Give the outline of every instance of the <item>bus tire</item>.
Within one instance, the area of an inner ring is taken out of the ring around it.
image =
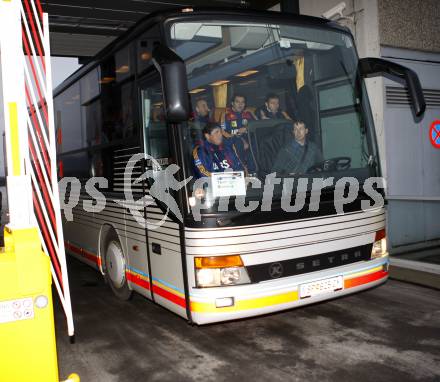
[[[106,236],[106,240],[104,256],[104,267],[105,269],[104,276],[107,283],[110,287],[113,293],[120,299],[125,301],[130,299],[132,295],[132,290],[130,290],[126,277],[126,260],[118,236],[114,230],[110,230]]]

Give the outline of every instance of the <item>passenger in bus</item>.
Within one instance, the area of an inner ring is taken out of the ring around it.
[[[198,144],[196,144],[192,152],[194,168],[194,173],[197,178],[204,177],[209,177],[214,172],[224,172],[225,170],[244,171],[247,176],[248,168],[240,158],[237,148],[233,140],[225,138],[222,133],[222,127],[215,123],[208,123],[203,129],[203,140]]]
[[[151,116],[152,122],[161,122],[165,121],[165,111],[162,103],[158,105],[153,105],[152,109],[151,110]]]
[[[323,161],[323,157],[321,151],[315,143],[307,139],[308,130],[304,122],[300,120],[297,120],[292,123],[293,130],[291,139],[280,150],[275,160],[272,171],[281,174],[286,174],[293,175],[306,173],[309,168],[315,164]]]
[[[311,87],[307,85],[303,85],[298,92],[297,96],[298,116],[300,119],[304,121],[309,131],[308,135],[308,139],[317,142],[319,138],[318,133],[316,127],[316,117],[317,113],[316,110],[315,97]]]
[[[190,120],[190,133],[193,143],[198,144],[203,139],[203,135],[202,131],[206,124],[212,121],[212,114],[207,102],[204,98],[200,98],[196,100],[193,113]]]
[[[284,111],[280,107],[280,97],[274,93],[271,93],[266,96],[265,104],[257,109],[256,115],[260,120],[269,119],[280,119],[291,120],[291,117]]]
[[[245,164],[250,168],[255,168],[254,162],[251,154],[247,133],[247,128],[249,121],[255,120],[257,119],[253,112],[246,110],[246,97],[241,94],[236,94],[232,97],[231,108],[227,108],[225,112],[221,117],[222,133],[225,138],[232,139],[237,149],[240,156]]]
[[[223,130],[223,135],[228,138],[235,136],[241,136],[247,132],[247,126],[249,121],[257,119],[255,115],[250,111],[246,110],[246,97],[241,94],[235,94],[232,98],[231,104],[231,108],[227,108],[225,112],[221,118],[221,122]]]
[[[196,101],[194,109],[194,114],[193,116],[194,122],[200,126],[203,126],[209,122],[212,121],[211,111],[206,100],[202,98],[200,98],[196,100]]]

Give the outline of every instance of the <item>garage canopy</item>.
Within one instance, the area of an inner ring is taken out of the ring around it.
[[[53,56],[89,57],[94,55],[106,45],[133,25],[140,19],[150,13],[175,7],[190,6],[206,6],[206,0],[168,0],[164,1],[152,0],[41,0],[43,10],[49,14],[49,21],[51,36],[51,51]],[[280,2],[275,0],[211,0],[210,5],[217,7],[246,7],[256,9],[266,9]]]

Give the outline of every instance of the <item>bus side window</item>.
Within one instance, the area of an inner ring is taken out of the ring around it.
[[[85,148],[86,144],[82,128],[78,128],[78,123],[81,123],[80,114],[81,116],[80,95],[80,90],[79,83],[75,83],[56,97],[55,104],[55,114],[59,117],[57,121],[58,126],[61,130],[63,141],[61,148],[63,153]]]
[[[160,82],[158,81],[150,85],[141,88],[141,97],[142,121],[145,153],[149,155],[163,163],[166,163],[170,157],[170,152],[167,125],[164,112],[162,97],[162,91]]]

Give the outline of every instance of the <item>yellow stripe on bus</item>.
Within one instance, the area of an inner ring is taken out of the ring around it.
[[[173,289],[163,284],[162,283],[155,280],[153,280],[153,284],[171,293],[180,297],[186,298],[184,294]]]
[[[235,306],[229,307],[218,308],[212,303],[204,303],[195,301],[191,301],[191,311],[195,312],[206,313],[221,313],[223,312],[256,309],[270,306],[287,303],[298,300],[298,291],[292,291],[286,293],[270,296],[261,297],[253,299],[241,300],[236,301]]]
[[[291,302],[299,299],[298,290],[277,295],[262,297],[254,299],[242,300],[237,300],[234,306],[221,308],[217,308],[214,303],[206,303],[194,301],[191,301],[191,309],[193,312],[206,313],[219,313],[233,311],[256,309]],[[360,272],[348,275],[344,279],[351,279],[375,272],[383,270],[383,265],[382,265]]]
[[[383,265],[380,265],[380,266],[363,271],[347,275],[344,279],[350,279],[361,276],[371,273],[373,273],[378,271],[383,270]]]
[[[20,159],[19,142],[18,125],[18,121],[17,104],[14,102],[10,102],[9,106],[10,128],[11,152],[13,175],[15,176],[19,176],[21,167]]]

